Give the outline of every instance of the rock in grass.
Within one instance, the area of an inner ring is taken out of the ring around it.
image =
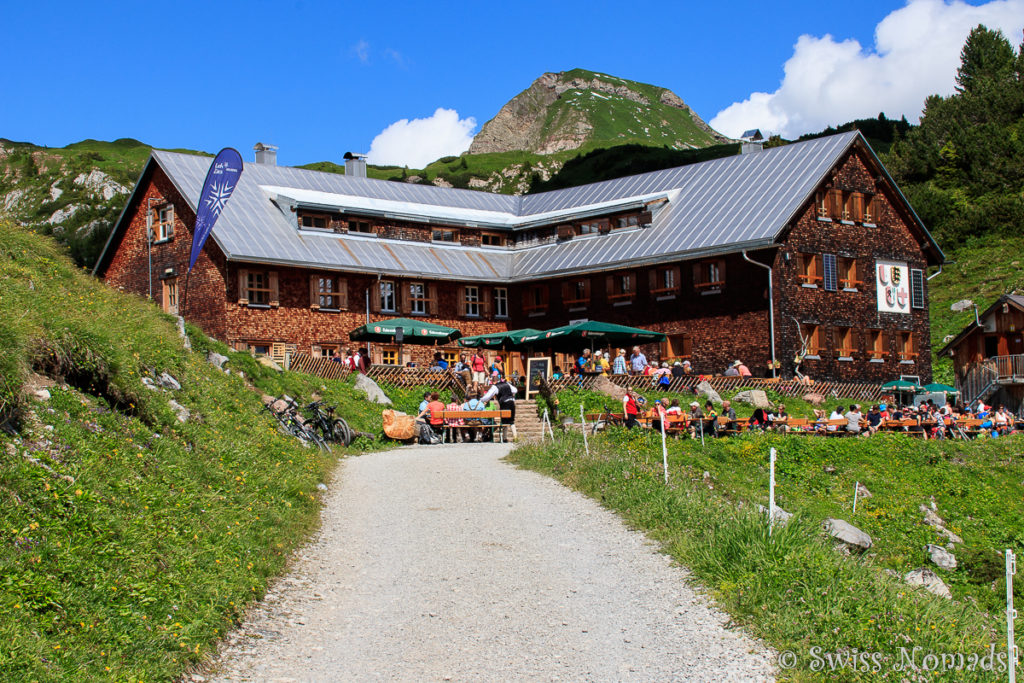
[[[387,405],[392,405],[392,402],[386,395],[376,382],[364,374],[360,374],[357,378],[354,387],[365,394],[368,400],[378,404]]]
[[[704,397],[716,404],[721,404],[722,400],[720,396],[711,386],[709,382],[703,381],[698,384],[695,390],[696,396]]]
[[[744,390],[734,395],[732,401],[748,404],[758,408],[766,409],[770,407],[770,403],[764,390]]]
[[[158,391],[159,389],[154,381],[151,378],[143,376],[141,379],[142,384],[147,388],[153,391]]]
[[[801,399],[817,407],[823,404],[826,398],[822,395],[817,393],[807,393]]]
[[[774,523],[780,526],[785,526],[793,516],[793,514],[786,511],[780,507],[776,506],[774,510]],[[762,505],[758,505],[758,508],[761,513],[767,516],[768,512],[768,508]]]
[[[258,363],[262,365],[278,372],[283,372],[283,369],[272,359],[266,356],[258,356]]]
[[[617,401],[620,401],[626,396],[626,389],[611,382],[605,375],[596,376],[592,385],[592,390],[608,396]]]
[[[947,570],[954,570],[957,566],[957,561],[954,555],[944,548],[930,543],[926,548],[930,555],[931,561],[941,568]]]
[[[224,364],[229,360],[228,357],[213,351],[209,351],[207,355],[207,360],[219,369],[223,369]]]
[[[848,546],[865,550],[870,549],[873,544],[871,537],[866,533],[843,520],[832,518],[828,518],[824,523],[824,528],[832,537]]]
[[[858,482],[856,489],[858,498],[861,499],[871,498],[873,495],[867,488],[864,484]]]
[[[175,413],[179,421],[183,423],[187,422],[190,417],[190,410],[173,400],[169,400],[168,404]]]
[[[905,583],[914,586],[921,586],[937,596],[952,600],[952,596],[948,587],[931,569],[921,568],[907,573],[904,578]]]
[[[952,543],[963,543],[963,539],[947,528],[943,519],[937,515],[935,511],[931,508],[922,504],[918,507],[924,514],[924,522],[930,526],[934,527],[938,533],[942,534]]]
[[[166,372],[161,372],[156,381],[160,386],[173,391],[177,391],[181,389],[180,383],[172,376]]]

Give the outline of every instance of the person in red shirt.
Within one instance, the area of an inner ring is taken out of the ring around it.
[[[623,401],[624,411],[626,420],[625,425],[627,429],[630,429],[638,424],[637,418],[639,411],[635,392],[631,389],[627,389]]]
[[[440,400],[440,395],[436,392],[430,393],[430,400],[422,411],[416,416],[416,420],[419,421],[426,419],[432,430],[439,431],[443,428],[443,419],[442,414],[445,409],[445,405]]]

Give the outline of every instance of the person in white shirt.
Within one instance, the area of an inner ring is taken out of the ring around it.
[[[843,412],[843,406],[837,406],[833,411],[829,417],[829,420],[845,420],[846,418]],[[833,432],[837,431],[837,426],[833,425],[829,425],[825,428],[830,432]]]
[[[496,397],[499,405],[499,410],[511,412],[507,423],[502,419],[502,424],[510,424],[511,430],[513,440],[517,438],[517,432],[515,424],[515,397],[518,389],[506,380],[502,379],[490,387],[487,391],[479,400],[486,405],[493,397]]]

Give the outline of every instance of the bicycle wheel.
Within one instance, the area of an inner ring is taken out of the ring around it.
[[[351,430],[345,421],[340,418],[336,418],[333,422],[333,439],[347,447],[347,446],[351,444],[353,437]]]
[[[600,420],[592,424],[591,430],[592,434],[596,434],[600,431],[606,430],[608,423],[604,420]]]

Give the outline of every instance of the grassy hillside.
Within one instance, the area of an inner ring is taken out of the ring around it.
[[[1024,551],[1024,541],[1018,521],[1024,509],[1018,490],[1024,469],[1019,453],[1021,436],[970,442],[925,442],[901,435],[849,438],[749,435],[701,443],[669,440],[669,485],[663,481],[660,437],[649,431],[612,429],[590,440],[588,457],[578,435],[560,437],[558,443],[518,448],[511,457],[519,465],[548,474],[600,501],[661,543],[664,550],[692,570],[733,619],[779,650],[794,652],[793,667],[780,671],[780,681],[851,681],[908,680],[898,669],[901,648],[919,647],[918,666],[925,654],[1006,652],[1002,550]],[[965,542],[954,547],[959,567],[949,572],[930,563],[925,544],[945,544],[947,540],[924,522],[919,506],[935,501],[937,515]],[[875,545],[863,556],[840,554],[821,533],[821,522],[829,516],[846,520],[870,534]],[[757,512],[757,504],[767,505],[768,450],[777,447],[777,503],[796,517],[769,537],[764,515]],[[931,567],[951,589],[952,602],[909,587],[900,578],[918,567]],[[1005,672],[943,670],[932,670],[910,680],[963,681],[1005,681]],[[849,666],[850,654],[880,652],[879,667]],[[873,495],[859,500],[856,515],[852,510],[854,483],[862,482]],[[1024,586],[1016,585],[1017,600],[1024,598]],[[833,653],[832,664],[823,663],[823,653]]]
[[[285,565],[288,555],[316,524],[320,505],[318,483],[330,483],[332,466],[340,454],[302,448],[294,439],[280,435],[262,408],[260,394],[288,393],[306,399],[319,392],[358,430],[380,432],[379,408],[358,397],[348,384],[270,370],[190,329],[194,351],[185,351],[172,319],[141,299],[113,291],[75,268],[51,240],[5,223],[0,224],[0,605],[0,679],[5,681],[122,680],[171,680],[201,659]],[[168,372],[182,384],[179,391],[146,389],[141,379]],[[209,348],[228,355],[228,375],[204,360]],[[26,383],[51,383],[49,400],[39,400],[23,389]],[[177,420],[171,399],[192,411],[187,423]],[[362,440],[366,449],[383,446]]]

